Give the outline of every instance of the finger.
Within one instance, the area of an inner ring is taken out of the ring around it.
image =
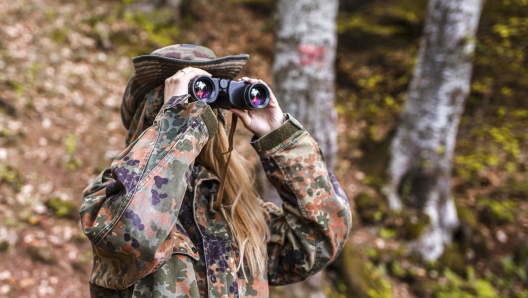
[[[253,84],[259,82],[259,79],[251,78],[247,77],[243,77],[239,79],[239,81],[243,81]]]
[[[198,76],[202,76],[202,75],[211,77],[211,74],[204,70],[197,68],[187,67],[180,70],[173,75],[174,78],[189,79],[189,80],[193,78]]]
[[[235,108],[231,108],[230,110],[233,114],[237,115],[246,127],[250,127],[251,123],[251,117],[243,110]]]
[[[252,84],[256,83],[260,80],[253,78],[245,77],[245,81]]]
[[[189,69],[195,76],[199,76],[203,75],[211,77],[212,75],[208,72],[202,69],[198,68],[195,68],[189,67],[186,69]]]
[[[270,93],[270,104],[269,102],[268,106],[273,107],[274,107],[279,104],[273,92],[270,87],[269,87],[267,83],[260,79],[259,78],[257,82],[260,83],[264,84],[268,89]],[[271,106],[270,105],[271,103]]]
[[[185,71],[185,74],[192,78],[199,76],[207,76],[211,77],[211,74],[208,72],[204,70],[196,68],[189,68],[191,67],[182,70]]]

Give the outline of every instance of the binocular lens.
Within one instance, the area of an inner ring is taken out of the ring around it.
[[[212,90],[212,86],[208,83],[210,82],[199,80],[201,81],[196,81],[194,85],[194,91],[197,96],[201,99],[207,99],[210,95]]]
[[[253,105],[258,106],[262,105],[265,102],[266,98],[264,98],[264,96],[265,92],[259,87],[253,87],[250,91],[250,99],[253,104]]]
[[[216,78],[212,78],[207,76],[198,76],[189,82],[188,92],[192,99],[214,105],[217,107],[227,109],[234,107],[246,110],[259,109],[265,108],[269,104],[270,94],[269,90],[265,84],[261,83],[250,84],[246,82]]]

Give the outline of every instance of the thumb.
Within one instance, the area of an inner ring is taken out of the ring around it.
[[[230,111],[234,114],[238,116],[243,123],[246,128],[250,127],[251,123],[251,119],[249,115],[244,111],[236,108],[231,108]]]

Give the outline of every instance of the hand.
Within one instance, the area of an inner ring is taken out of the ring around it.
[[[211,77],[211,74],[201,69],[189,67],[186,67],[165,80],[164,95],[164,102],[167,102],[171,97],[176,96],[188,94],[189,82],[196,77],[204,75]]]
[[[268,87],[270,94],[270,100],[268,105],[263,109],[248,110],[250,111],[246,112],[243,110],[235,108],[229,109],[240,118],[246,128],[259,138],[267,134],[281,126],[284,121],[283,113],[272,91]],[[240,79],[252,84],[257,83],[262,83],[268,85],[261,80],[244,77]]]

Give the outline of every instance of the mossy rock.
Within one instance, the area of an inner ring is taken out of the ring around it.
[[[409,271],[404,268],[399,260],[393,260],[390,264],[389,269],[391,274],[395,277],[401,280],[405,280],[409,274],[408,272]]]
[[[17,170],[10,166],[11,165],[4,164],[0,164],[0,182],[5,182],[18,188],[20,187],[20,176]]]
[[[57,197],[50,199],[46,204],[47,206],[57,217],[70,219],[75,220],[79,220],[79,207],[69,201],[62,200]]]
[[[354,199],[357,211],[362,223],[367,224],[374,224],[379,223],[384,220],[387,216],[389,212],[389,208],[387,203],[383,197],[376,195],[372,195],[366,192],[360,192]]]
[[[392,297],[392,288],[385,276],[385,272],[368,260],[363,248],[349,245],[345,247],[344,251],[332,265],[332,268],[339,272],[343,282],[339,288],[346,291],[347,297],[364,298],[377,298]]]

